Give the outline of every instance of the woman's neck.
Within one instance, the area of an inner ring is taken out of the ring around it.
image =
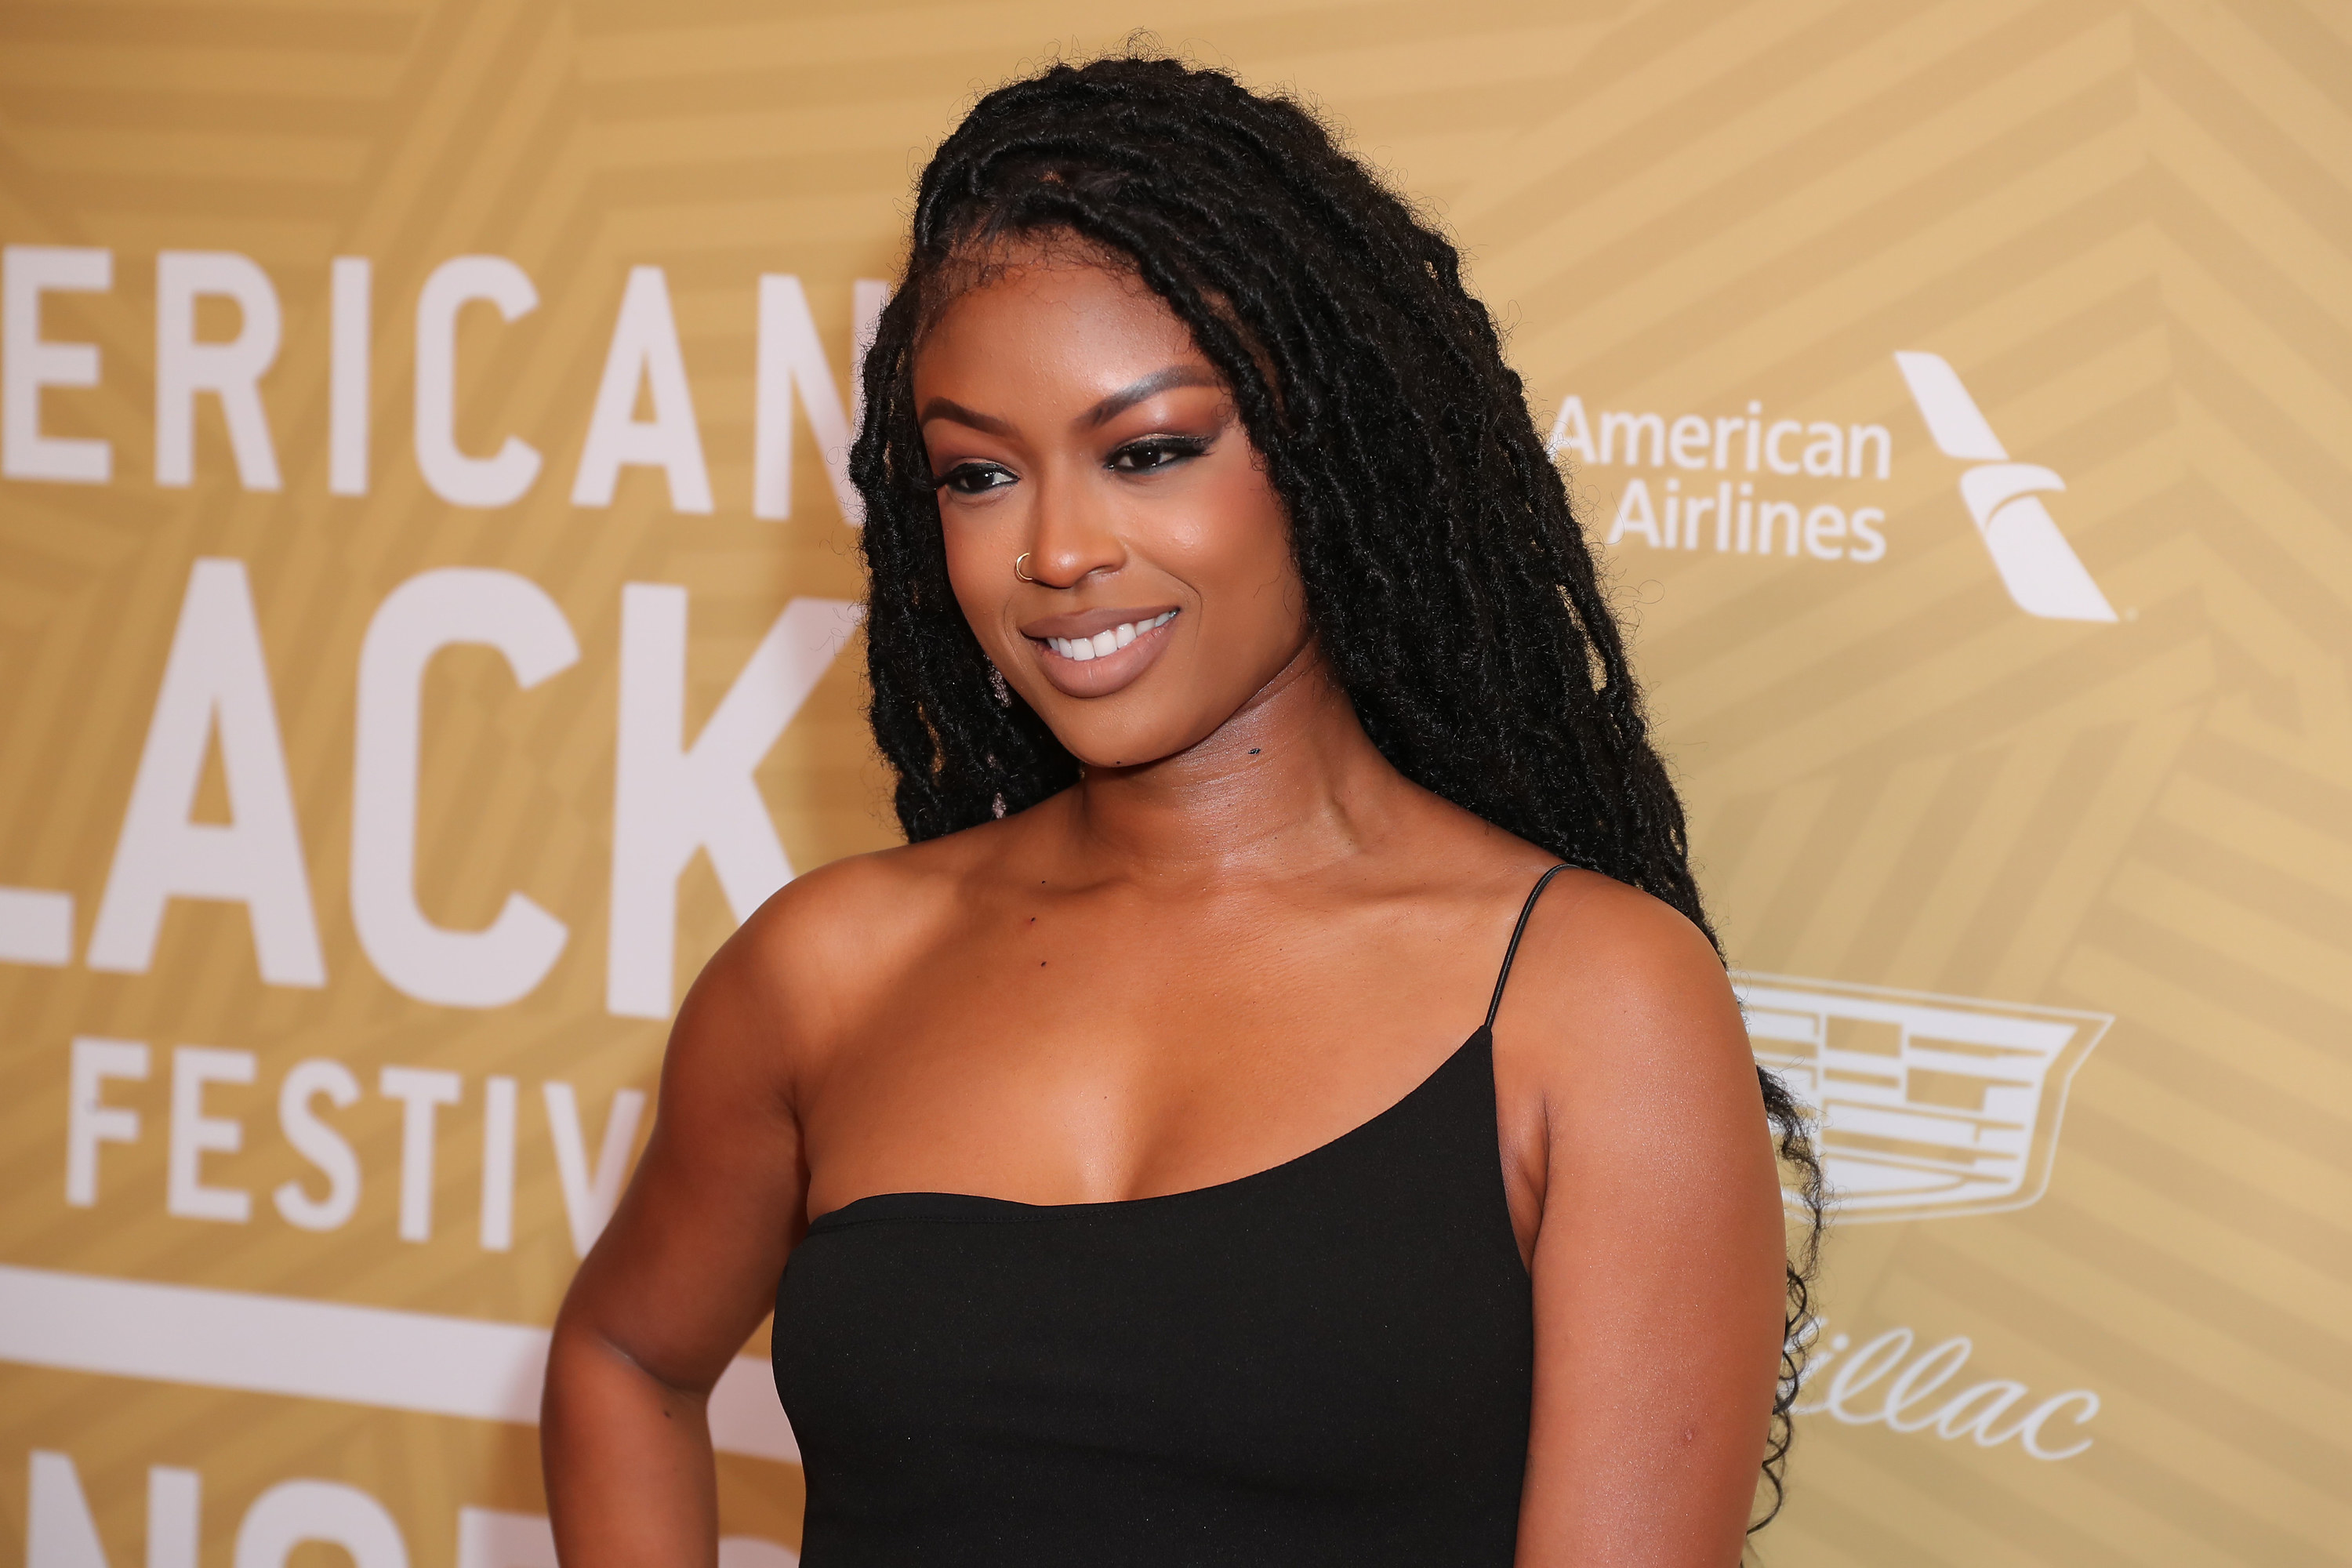
[[[1360,851],[1418,795],[1374,747],[1317,645],[1311,641],[1247,705],[1204,740],[1177,754],[1138,767],[1089,767],[1065,802],[1073,853],[1097,872],[1150,881],[1287,877],[1311,871]]]

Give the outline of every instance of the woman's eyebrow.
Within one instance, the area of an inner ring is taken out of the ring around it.
[[[1132,406],[1165,390],[1181,386],[1217,386],[1223,384],[1212,370],[1201,365],[1175,365],[1157,372],[1099,401],[1080,418],[1081,427],[1095,428]]]
[[[924,405],[919,416],[919,423],[927,424],[935,419],[944,418],[1000,437],[1010,437],[1014,432],[1009,422],[968,408],[946,397],[934,397]]]

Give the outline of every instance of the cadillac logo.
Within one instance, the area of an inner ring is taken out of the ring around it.
[[[1734,976],[1757,1059],[1777,1072],[1814,1114],[1832,1202],[1842,1221],[1888,1221],[1996,1212],[2031,1205],[2047,1186],[2069,1082],[2114,1019],[2110,1015],[1878,988],[1822,980],[1752,973]]]

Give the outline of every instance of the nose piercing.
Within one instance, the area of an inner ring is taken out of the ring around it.
[[[1014,575],[1020,580],[1025,583],[1034,583],[1038,581],[1024,570],[1024,564],[1030,556],[1031,552],[1025,552],[1017,556],[1013,568]]]

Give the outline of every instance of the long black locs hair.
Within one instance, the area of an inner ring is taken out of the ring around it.
[[[1683,810],[1648,731],[1621,634],[1569,499],[1487,311],[1465,288],[1457,251],[1294,100],[1250,92],[1224,72],[1135,54],[1048,68],[983,96],[921,174],[905,278],[883,313],[863,369],[864,410],[850,470],[864,500],[872,729],[896,775],[896,813],[910,841],[940,836],[1025,808],[1077,782],[1077,762],[996,675],[952,596],[929,468],[912,402],[912,361],[924,329],[1009,241],[1070,242],[1133,271],[1173,310],[1219,371],[1286,510],[1311,626],[1374,744],[1406,777],[1569,862],[1645,889],[1712,933],[1689,864]],[[1821,1174],[1798,1105],[1773,1075],[1759,1070],[1765,1105],[1808,1223],[1788,1271],[1786,1352],[1764,1469],[1772,1515],[1780,1502],[1809,1279],[1821,1224]]]

